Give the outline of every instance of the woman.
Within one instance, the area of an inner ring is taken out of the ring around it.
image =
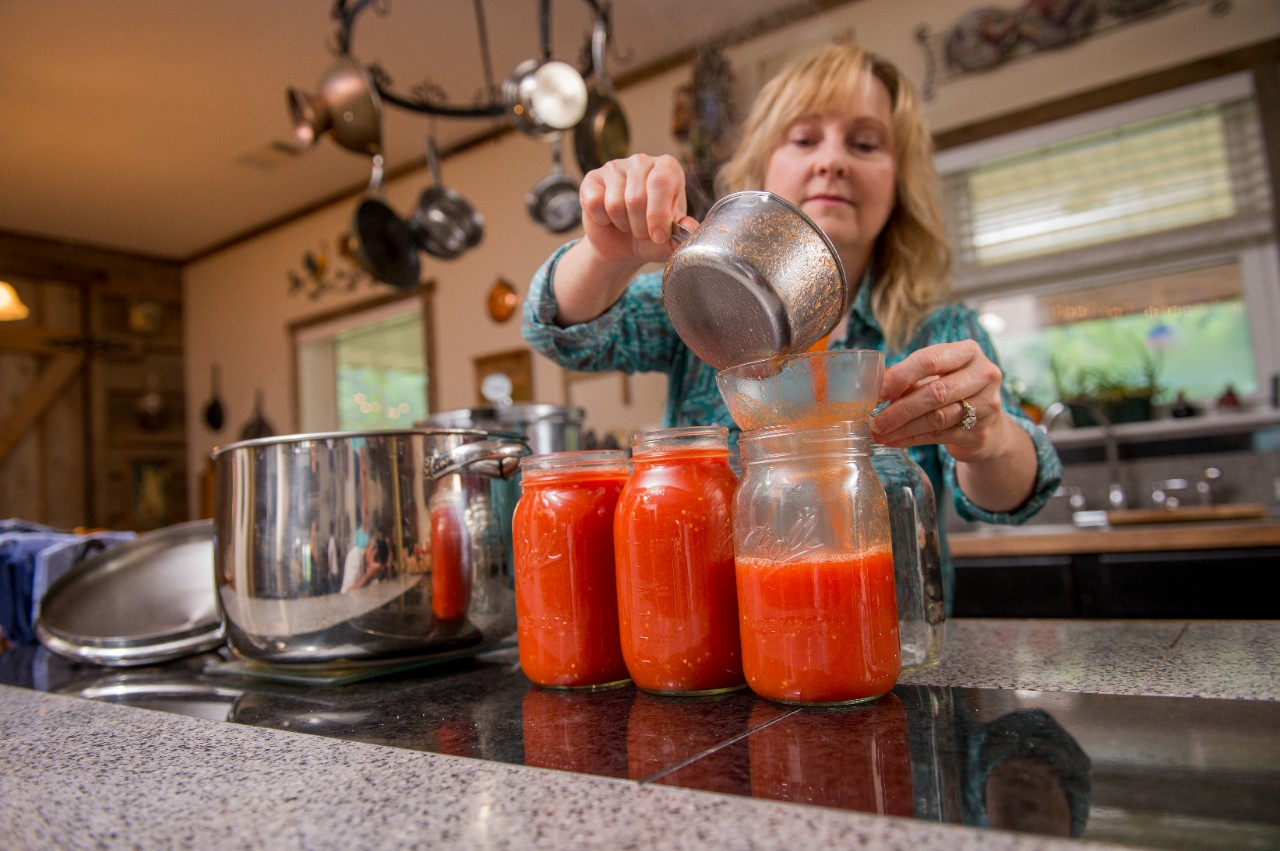
[[[745,123],[740,144],[717,178],[720,192],[763,188],[784,197],[809,215],[835,244],[855,294],[850,312],[824,345],[884,351],[887,365],[879,396],[889,403],[872,421],[873,438],[883,445],[907,447],[929,475],[939,498],[950,490],[960,517],[994,523],[1020,524],[1039,510],[1060,482],[1061,465],[1048,439],[1021,412],[1004,391],[993,345],[970,308],[947,302],[950,258],[936,195],[937,178],[918,94],[892,65],[856,46],[831,44],[795,61],[762,89]],[[581,370],[664,371],[669,379],[664,425],[719,423],[735,429],[716,387],[714,369],[696,357],[678,337],[662,305],[660,272],[638,273],[646,263],[665,261],[677,245],[670,239],[674,222],[697,227],[685,213],[685,173],[674,157],[636,155],[587,173],[580,188],[585,238],[558,249],[535,276],[524,310],[524,337],[537,350],[566,368]],[[947,608],[951,607],[953,576],[943,537]]]

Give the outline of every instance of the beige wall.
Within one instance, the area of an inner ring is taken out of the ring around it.
[[[369,298],[375,291],[367,288],[314,300],[287,293],[287,272],[299,268],[302,254],[348,229],[356,196],[195,263],[184,270],[188,445],[191,456],[191,506],[199,506],[198,481],[211,447],[233,441],[252,414],[255,390],[263,390],[266,416],[281,434],[295,431],[287,324]],[[485,296],[497,275],[512,280],[523,298],[531,274],[561,239],[531,222],[524,207],[525,192],[551,169],[548,146],[513,133],[445,161],[444,181],[460,192],[485,215],[485,238],[479,246],[453,262],[423,256],[423,275],[436,280],[437,387],[440,410],[474,406],[473,357],[523,347],[517,319],[498,326],[485,313]],[[1213,17],[1206,2],[1098,36],[1069,48],[1045,52],[939,86],[927,109],[934,131],[949,130],[1280,35],[1280,0],[1233,0],[1229,14]],[[745,104],[762,72],[786,54],[838,31],[852,31],[857,40],[893,60],[918,84],[925,79],[925,59],[914,33],[921,23],[940,33],[978,3],[974,0],[860,0],[726,51],[736,78],[736,99]],[[590,427],[628,431],[658,421],[664,396],[664,381],[653,375],[632,378],[630,406],[623,405],[618,381],[601,379],[574,385],[573,402],[587,408]],[[686,67],[628,88],[620,94],[631,125],[633,150],[660,153],[678,150],[669,132],[672,93],[690,77]],[[204,427],[201,412],[208,397],[212,362],[222,366],[222,396],[228,412],[225,429],[215,435]],[[534,389],[537,402],[564,402],[560,371],[548,362],[535,358]],[[403,215],[411,211],[428,178],[420,172],[391,182],[387,200]]]

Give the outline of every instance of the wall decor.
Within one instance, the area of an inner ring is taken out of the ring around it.
[[[512,318],[519,306],[519,297],[513,285],[506,278],[498,277],[492,285],[486,299],[486,309],[489,316],[494,322],[503,323]]]
[[[376,285],[374,278],[359,265],[354,238],[350,233],[343,233],[336,238],[336,249],[331,247],[327,240],[321,240],[316,249],[304,251],[301,260],[301,269],[292,269],[287,273],[290,295],[305,295],[314,301],[329,292],[350,292],[362,285]]]
[[[475,374],[476,398],[478,404],[533,402],[533,389],[531,351],[526,348],[479,356],[473,359]],[[509,399],[492,399],[495,387],[508,388],[509,381]]]
[[[676,91],[672,108],[672,133],[684,149],[682,156],[686,177],[688,215],[701,219],[716,197],[714,182],[717,171],[730,154],[735,117],[731,94],[734,77],[728,61],[717,47],[709,47],[700,51],[695,60],[691,82]]]
[[[945,30],[934,33],[927,24],[917,27],[915,37],[925,54],[926,70],[920,93],[925,100],[932,100],[937,87],[969,74],[992,69],[1014,60],[1030,56],[1041,50],[1060,48],[1163,15],[1198,6],[1208,6],[1210,16],[1220,17],[1231,12],[1231,0],[1027,0],[1021,7],[984,5],[973,8]]]

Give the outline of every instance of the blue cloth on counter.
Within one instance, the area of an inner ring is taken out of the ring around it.
[[[14,532],[39,532],[56,533],[65,531],[56,528],[15,518],[7,518],[5,519],[0,519],[0,534]]]
[[[67,570],[89,554],[135,537],[134,532],[109,532],[79,535],[21,521],[5,520],[0,528],[0,628],[5,636],[17,645],[36,641],[34,625],[42,598],[50,585]]]
[[[71,533],[15,531],[0,534],[0,628],[11,641],[20,644],[35,640],[32,613],[32,592],[36,557],[40,550],[75,536]]]

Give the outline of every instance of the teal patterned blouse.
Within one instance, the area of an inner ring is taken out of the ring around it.
[[[580,371],[664,372],[669,382],[663,425],[721,424],[727,426],[735,443],[738,431],[721,398],[715,380],[715,369],[697,357],[677,335],[662,303],[660,271],[637,274],[622,297],[598,319],[564,328],[555,325],[557,308],[551,282],[558,259],[572,245],[572,241],[554,252],[533,277],[524,307],[522,327],[524,338],[535,350],[565,368]],[[909,453],[929,476],[939,503],[949,492],[958,515],[964,519],[1004,525],[1020,525],[1039,511],[1061,483],[1061,463],[1048,437],[1025,416],[1006,391],[1002,391],[1004,409],[1032,437],[1039,462],[1033,494],[1014,512],[989,512],[972,503],[956,485],[956,462],[941,444],[911,447]],[[869,278],[864,280],[854,301],[844,340],[831,340],[830,348],[871,349],[886,353],[886,368],[904,359],[912,351],[938,343],[974,339],[993,362],[999,363],[995,348],[973,309],[958,303],[939,306],[920,323],[907,348],[899,352],[887,353],[884,333],[871,311]],[[953,595],[954,579],[944,527],[940,535],[948,612]]]

